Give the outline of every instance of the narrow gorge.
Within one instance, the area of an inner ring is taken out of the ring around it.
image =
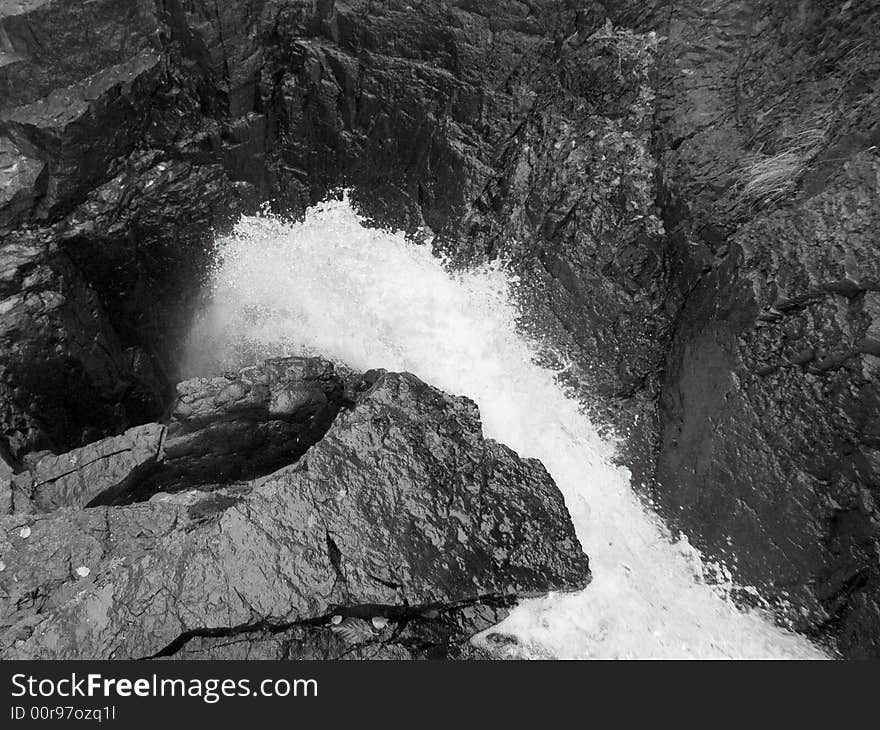
[[[5,658],[303,658],[874,657],[880,655],[880,251],[880,10],[871,3],[742,1],[376,0],[0,0],[0,654]]]

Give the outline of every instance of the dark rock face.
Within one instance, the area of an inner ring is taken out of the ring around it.
[[[0,186],[3,190],[0,226],[4,300],[19,302],[0,361],[4,439],[14,457],[42,447],[63,450],[159,417],[170,395],[168,372],[200,277],[211,228],[236,215],[250,197],[247,184],[232,182],[215,155],[183,152],[207,136],[199,95],[170,61],[164,10],[151,4],[127,1],[75,7],[51,1],[0,6],[4,42],[0,72]]]
[[[477,410],[473,402],[441,393],[408,374],[373,372],[366,374],[356,406],[338,415],[324,437],[295,463],[262,478],[206,492],[188,491],[126,506],[60,510],[46,515],[16,515],[0,519],[2,654],[8,658],[114,658],[168,655],[240,656],[230,647],[248,642],[247,656],[289,656],[342,655],[346,646],[365,656],[439,652],[500,620],[512,600],[553,590],[579,590],[589,581],[589,570],[560,493],[539,461],[521,459],[504,446],[483,439]],[[214,414],[234,411],[246,398],[230,399],[227,387]],[[217,637],[236,638],[218,647]]]
[[[624,434],[635,483],[650,489],[665,515],[711,555],[728,559],[740,580],[758,586],[799,629],[836,641],[847,656],[880,654],[880,574],[878,570],[880,279],[877,250],[878,12],[873,3],[694,2],[419,2],[234,0],[224,3],[103,1],[89,7],[50,1],[0,6],[0,307],[0,451],[17,470],[30,451],[66,451],[161,417],[172,402],[176,349],[197,295],[213,231],[266,199],[278,210],[297,213],[339,185],[350,185],[364,213],[383,223],[437,233],[437,246],[461,263],[502,255],[519,272],[527,326],[548,340],[548,357],[568,360],[567,383],[590,399],[597,416]],[[173,461],[189,481],[244,479],[280,463],[233,466],[247,450],[262,453],[270,441],[287,450],[304,432],[268,415],[252,430],[234,417],[194,430],[182,424],[166,459],[165,486],[173,490]],[[321,389],[331,421],[348,385]],[[225,463],[216,447],[222,434],[241,446]]]
[[[880,15],[872,4],[828,5],[802,2],[796,16],[774,3],[728,3],[724,7],[681,9],[669,28],[668,63],[659,119],[668,229],[687,256],[677,285],[687,293],[667,359],[662,398],[663,429],[657,469],[658,494],[672,516],[718,555],[734,555],[739,575],[763,588],[767,596],[791,601],[790,619],[802,630],[839,637],[839,650],[853,657],[880,653],[879,493],[880,485],[877,333],[880,278],[878,185],[880,125],[878,74]]]
[[[90,441],[104,433],[122,430],[136,414],[160,415],[164,393],[148,356],[140,347],[126,347],[114,330],[96,292],[87,283],[72,262],[50,239],[28,231],[5,236],[0,254],[3,263],[0,275],[4,312],[0,329],[0,417],[6,449],[16,459],[35,449],[58,448]]]

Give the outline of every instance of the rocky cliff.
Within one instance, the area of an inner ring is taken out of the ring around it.
[[[3,320],[0,336],[0,419],[3,455],[17,474],[31,473],[28,500],[48,506],[36,451],[61,453],[164,417],[174,398],[176,351],[196,298],[213,232],[266,199],[277,210],[296,213],[342,184],[351,188],[365,214],[384,224],[432,230],[438,246],[462,263],[502,255],[520,272],[527,322],[572,362],[567,383],[591,401],[597,417],[626,437],[625,455],[642,490],[703,549],[728,561],[741,582],[757,585],[787,621],[855,657],[880,653],[880,570],[878,566],[880,263],[877,246],[879,11],[870,3],[805,0],[790,6],[763,0],[724,2],[421,1],[417,2],[234,0],[230,2],[103,0],[91,4],[0,1],[0,207]],[[175,415],[164,438],[184,450],[151,477],[166,485],[278,466],[271,444],[307,444],[319,435],[285,416],[255,430],[240,426],[235,456],[217,454],[211,428],[235,430],[238,416],[207,427]],[[326,419],[344,401],[344,391],[324,393]],[[203,444],[203,458],[185,452],[189,442]],[[152,446],[127,458],[151,462]],[[215,651],[203,636],[198,651]]]

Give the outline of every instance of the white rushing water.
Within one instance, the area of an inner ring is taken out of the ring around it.
[[[529,656],[569,658],[608,657],[821,657],[820,651],[803,638],[778,627],[757,612],[741,612],[700,577],[705,569],[697,553],[682,539],[672,540],[659,519],[642,505],[630,487],[628,470],[613,464],[613,449],[557,384],[553,373],[534,364],[535,347],[517,333],[517,308],[511,300],[509,277],[497,266],[450,275],[428,247],[409,244],[403,235],[365,228],[346,201],[332,201],[310,210],[303,222],[291,223],[270,217],[244,217],[231,235],[219,241],[212,301],[194,328],[190,348],[192,369],[204,368],[212,358],[232,367],[258,355],[317,353],[361,369],[380,367],[411,372],[446,391],[471,397],[480,407],[485,434],[543,462],[562,491],[595,576],[588,589],[576,594],[556,594],[522,604],[496,631],[515,634]]]

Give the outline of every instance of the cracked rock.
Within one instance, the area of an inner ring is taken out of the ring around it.
[[[262,477],[207,494],[184,492],[133,505],[10,516],[0,519],[0,556],[7,567],[0,575],[0,653],[7,658],[131,658],[176,654],[192,642],[219,641],[253,632],[278,632],[328,623],[334,614],[359,618],[372,633],[370,618],[379,615],[393,624],[416,622],[448,611],[461,611],[459,620],[434,622],[431,646],[462,640],[500,620],[509,602],[526,596],[584,588],[591,576],[561,495],[543,466],[483,437],[477,407],[469,399],[447,395],[410,375],[373,371],[364,376],[364,390],[351,410],[341,411],[325,435],[299,461]],[[318,644],[289,642],[289,653],[312,656]],[[243,402],[221,396],[221,403]]]

